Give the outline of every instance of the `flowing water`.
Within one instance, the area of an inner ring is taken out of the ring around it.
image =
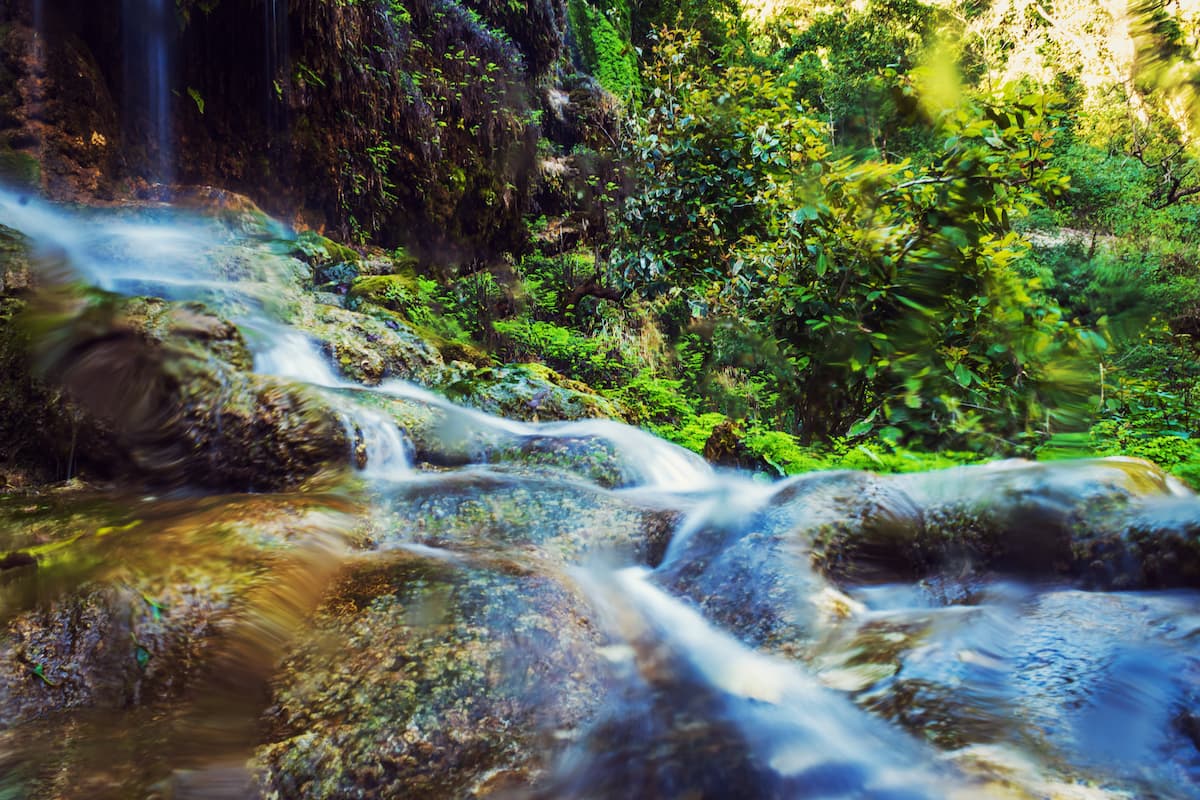
[[[123,100],[122,109],[125,135],[132,141],[143,143],[147,148],[146,177],[164,186],[173,183],[175,164],[171,77],[173,73],[172,44],[176,35],[175,4],[169,0],[123,0],[122,9],[123,52],[125,59],[123,70]]]
[[[0,722],[0,797],[315,797],[360,796],[905,798],[1032,797],[1200,797],[1200,600],[1194,592],[1087,592],[1063,579],[971,572],[962,552],[919,581],[829,581],[815,568],[821,548],[846,527],[864,537],[863,557],[902,551],[905,531],[953,511],[977,527],[1001,517],[1007,533],[1048,537],[1061,518],[1108,524],[1086,511],[1119,494],[1171,531],[1200,519],[1191,494],[1134,462],[1042,469],[1016,463],[885,483],[842,473],[772,482],[714,470],[697,455],[611,420],[523,423],[457,405],[414,383],[390,380],[369,388],[344,378],[313,333],[289,324],[311,302],[304,265],[284,255],[286,232],[266,224],[254,233],[177,210],[71,211],[0,191],[0,223],[27,235],[45,279],[208,303],[236,321],[250,348],[255,372],[307,385],[338,413],[354,450],[351,473],[292,493],[213,496],[183,485],[162,496],[121,491],[0,498],[0,553],[29,553],[38,569],[0,571],[0,703],[16,721]],[[393,404],[421,410],[453,457],[438,464]],[[600,452],[615,477],[602,484],[563,459]],[[555,455],[558,461],[523,461],[513,455]]]
[[[286,125],[282,92],[282,87],[286,82],[286,71],[289,65],[289,20],[287,0],[263,0],[264,30],[263,58],[265,82],[265,95],[264,100],[265,118],[271,133],[274,134],[284,129]]]

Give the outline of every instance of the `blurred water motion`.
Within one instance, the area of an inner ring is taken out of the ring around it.
[[[347,379],[319,341],[298,325],[312,304],[307,267],[271,236],[173,210],[80,215],[0,192],[0,218],[29,236],[48,285],[30,324],[49,370],[147,464],[137,487],[66,488],[0,498],[0,622],[0,797],[182,798],[393,796],[789,798],[1200,797],[1199,606],[1193,549],[1200,511],[1192,493],[1146,462],[1113,459],[1064,464],[1009,462],[902,478],[831,472],[771,483],[713,469],[695,454],[615,421],[517,422],[455,404],[413,383],[389,378],[370,388]],[[329,450],[309,454],[330,469],[306,472],[283,491],[235,494],[216,480],[239,469],[286,468],[312,437],[281,438],[316,408]],[[238,387],[249,397],[250,437],[232,438]],[[1184,587],[1170,592],[1083,592],[1081,586]],[[92,300],[66,277],[117,293]],[[192,304],[132,299],[143,292]]]

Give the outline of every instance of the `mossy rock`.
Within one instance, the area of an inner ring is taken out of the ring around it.
[[[326,581],[338,564],[336,542],[353,524],[347,503],[317,496],[242,495],[164,500],[79,491],[0,496],[0,552],[25,552],[35,556],[30,566],[0,571],[0,740],[5,748],[3,790],[25,798],[144,797],[177,766],[181,751],[227,752],[235,735],[255,733],[266,681],[289,640],[316,605]]]
[[[382,275],[360,277],[353,282],[347,295],[347,305],[369,303],[407,316],[408,309],[416,302],[419,296],[419,285],[416,275],[412,273]]]
[[[396,318],[381,318],[323,304],[309,304],[291,323],[316,339],[341,373],[350,380],[369,385],[375,385],[386,379],[402,379],[423,382],[443,366],[442,358],[436,349],[410,325]]]
[[[602,418],[624,419],[622,409],[614,402],[595,393],[585,384],[567,379],[543,365],[534,363],[478,368],[461,362],[449,365],[438,374],[431,376],[431,386],[452,400],[501,417],[529,421],[573,420]]]
[[[36,157],[30,154],[16,150],[0,147],[0,183],[6,184],[32,190],[40,187],[41,179],[41,166]]]
[[[425,329],[416,329],[432,344],[437,348],[443,359],[446,363],[463,362],[478,368],[485,368],[497,366],[495,357],[472,344],[460,341],[446,339]]]
[[[76,438],[75,416],[62,394],[36,377],[30,353],[31,336],[22,321],[27,300],[0,294],[0,395],[0,470],[20,476],[17,483],[36,483],[70,477],[74,458],[72,443]]]
[[[532,469],[503,465],[438,475],[399,486],[387,494],[386,512],[373,521],[373,539],[380,548],[413,541],[436,547],[484,553],[522,553],[522,548],[537,547],[542,558],[555,559],[566,565],[578,565],[597,560],[655,566],[660,562],[680,515],[676,510],[601,489],[562,469]]]
[[[295,485],[326,469],[347,465],[351,448],[339,417],[309,390],[248,372],[252,360],[236,327],[194,303],[174,303],[152,298],[123,298],[99,292],[42,295],[36,310],[27,313],[14,331],[30,336],[11,358],[26,369],[25,388],[17,399],[48,395],[58,401],[36,409],[16,409],[25,417],[46,417],[43,426],[51,453],[68,442],[71,462],[95,476],[126,479],[158,486],[190,485],[241,490],[279,488]]]
[[[9,295],[29,289],[33,281],[32,265],[27,242],[19,233],[0,225],[0,296]]]
[[[308,261],[311,265],[316,266],[344,263],[353,263],[358,261],[362,258],[356,251],[349,247],[338,243],[314,231],[304,231],[298,235],[294,243],[294,253]]]
[[[571,586],[555,576],[530,572],[516,564],[456,563],[397,551],[368,558],[347,574],[315,617],[313,635],[286,659],[275,685],[275,702],[268,716],[271,742],[257,751],[263,786],[271,796],[310,798],[362,796],[391,797],[464,797],[486,794],[499,773],[510,786],[528,785],[591,717],[602,700],[605,668],[596,650],[601,641],[586,605]]]

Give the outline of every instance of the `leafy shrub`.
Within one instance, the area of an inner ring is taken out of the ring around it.
[[[628,379],[632,374],[632,368],[620,358],[620,353],[613,343],[555,324],[538,320],[517,319],[495,321],[493,328],[508,340],[509,356],[514,360],[532,359],[541,361],[556,370],[577,379],[596,386],[610,386]]]

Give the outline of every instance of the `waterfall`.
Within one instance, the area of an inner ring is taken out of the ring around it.
[[[172,72],[171,43],[175,33],[174,3],[169,0],[123,0],[123,42],[124,66],[123,101],[124,131],[130,141],[144,143],[147,149],[143,167],[147,179],[160,184],[168,185],[173,182],[175,161],[173,144],[171,78]]]
[[[281,130],[284,126],[285,119],[282,90],[289,54],[288,5],[287,0],[263,0],[264,16],[265,120],[271,133]]]
[[[32,5],[32,22],[35,35],[35,48],[41,45],[45,35],[45,0],[33,0]]]

